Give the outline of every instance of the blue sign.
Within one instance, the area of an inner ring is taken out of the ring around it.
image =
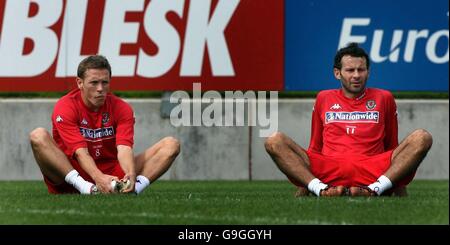
[[[307,1],[285,0],[286,11],[285,58],[285,90],[296,91],[314,91],[326,89],[339,88],[341,83],[333,77],[333,60],[337,50],[350,42],[356,42],[367,51],[371,60],[370,74],[367,87],[376,87],[393,91],[448,91],[449,79],[449,21],[448,0],[427,1],[423,0],[401,1],[382,0],[376,1],[340,0],[311,0]]]

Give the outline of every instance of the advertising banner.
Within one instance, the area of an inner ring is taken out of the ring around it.
[[[282,90],[284,85],[284,1],[276,0],[179,0],[175,1],[159,0],[12,0],[0,1],[0,91],[63,91],[74,85],[77,67],[81,60],[91,54],[103,54],[111,62],[113,79],[111,85],[113,90],[192,90],[192,83],[201,83],[202,89],[229,90]]]
[[[90,54],[105,54],[112,66],[113,79],[111,85],[113,90],[192,90],[192,84],[200,82],[202,90],[258,90],[315,91],[339,87],[340,83],[333,78],[333,59],[337,50],[350,42],[357,42],[369,53],[371,64],[368,86],[397,91],[448,91],[449,77],[448,69],[449,55],[448,0],[435,0],[431,3],[423,0],[402,1],[312,0],[307,1],[289,0],[111,0],[2,0],[0,4],[0,91],[65,91],[74,86],[78,63]]]
[[[421,90],[430,91],[448,91],[449,77],[448,67],[449,63],[449,16],[447,0],[424,1],[425,0],[395,1],[384,0],[374,1],[342,0],[312,0],[306,1],[286,0],[285,75],[285,90],[314,91],[339,87],[340,83],[333,76],[333,62],[336,51],[350,42],[357,42],[368,52],[371,60],[370,74],[368,86],[377,87],[390,90],[415,91]]]

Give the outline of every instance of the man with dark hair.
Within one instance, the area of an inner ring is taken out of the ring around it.
[[[118,192],[139,194],[152,182],[156,181],[171,165],[180,151],[180,143],[172,137],[166,137],[137,156],[133,154],[134,132],[134,125],[135,121],[132,108],[126,102],[110,93],[111,68],[107,59],[99,54],[85,58],[79,65],[76,81],[78,87],[61,98],[55,105],[52,116],[53,138],[45,128],[37,128],[30,133],[30,140],[33,153],[42,173],[49,192],[54,194],[71,193],[92,194],[99,193],[113,193]]]
[[[277,132],[266,139],[265,148],[275,162],[278,167],[298,188],[295,196],[302,196],[312,193],[318,196],[341,196],[347,194],[353,196],[397,195],[402,196],[406,195],[406,186],[413,178],[418,167],[431,147],[432,143],[432,136],[423,129],[415,130],[398,145],[398,128],[396,103],[391,93],[385,90],[365,87],[369,74],[369,58],[366,52],[354,42],[337,51],[334,61],[334,77],[342,83],[340,89],[321,91],[317,96],[312,115],[312,123],[310,144],[308,150],[304,149],[283,133]]]

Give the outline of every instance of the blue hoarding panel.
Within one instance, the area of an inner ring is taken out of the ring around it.
[[[448,67],[449,57],[448,0],[443,0],[423,1],[425,0],[401,1],[380,0],[376,1],[342,0],[312,0],[308,1],[286,0],[285,45],[285,90],[313,91],[340,87],[339,81],[335,80],[332,72],[334,56],[339,47],[345,46],[348,42],[358,42],[369,54],[371,61],[370,75],[368,86],[397,91],[448,91],[449,77]]]

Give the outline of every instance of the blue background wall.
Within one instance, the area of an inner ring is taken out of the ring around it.
[[[333,59],[338,47],[344,18],[370,18],[370,24],[365,26],[354,26],[350,35],[364,35],[367,39],[360,45],[370,54],[375,30],[383,30],[380,55],[389,57],[394,30],[403,30],[403,36],[398,46],[400,52],[398,61],[394,62],[388,60],[381,62],[371,62],[371,74],[367,86],[400,91],[448,91],[449,75],[448,68],[448,0],[441,0],[423,1],[425,0],[399,1],[382,0],[374,1],[344,0],[339,1],[335,0],[286,0],[285,69],[285,90],[301,90],[306,91],[327,89],[340,87],[339,81],[335,80],[332,73]],[[406,62],[404,58],[407,37],[410,30],[420,31],[425,29],[429,31],[427,38],[417,40],[412,62]],[[443,57],[447,54],[445,63],[439,64],[433,63],[427,56],[425,51],[427,42],[432,35],[439,31],[446,31],[447,34],[438,39],[435,52],[438,57]]]

